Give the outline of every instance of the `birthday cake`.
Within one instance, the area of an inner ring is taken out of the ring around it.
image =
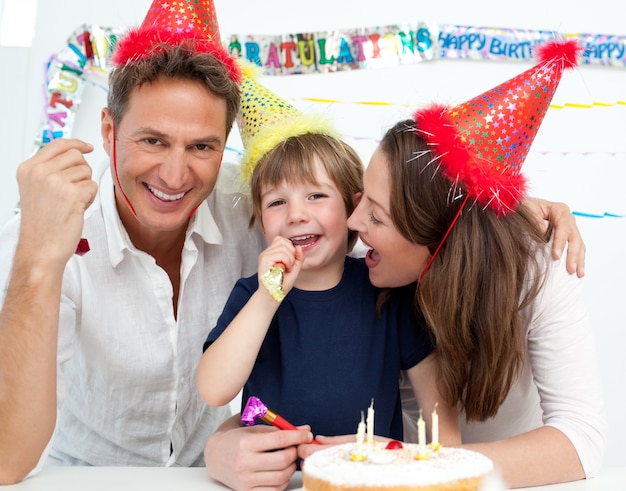
[[[473,491],[478,490],[484,477],[493,470],[493,462],[481,454],[463,449],[442,447],[435,450],[429,448],[425,451],[420,445],[395,442],[391,445],[381,442],[361,444],[350,443],[327,448],[316,452],[305,460],[302,468],[303,490],[308,491],[348,491],[352,490],[383,491]]]

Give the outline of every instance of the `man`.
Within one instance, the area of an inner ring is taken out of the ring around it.
[[[221,48],[218,33],[211,38],[197,26],[183,34],[168,31],[169,14],[155,1],[142,26],[120,41],[113,59],[117,65],[111,74],[107,108],[102,111],[102,142],[112,164],[96,185],[83,155],[93,147],[79,140],[55,140],[18,168],[21,212],[4,230],[0,239],[1,280],[6,287],[0,323],[0,483],[17,482],[35,467],[54,431],[49,460],[66,464],[111,465],[202,465],[202,449],[208,437],[229,413],[227,408],[209,408],[198,398],[194,375],[206,335],[215,322],[236,279],[256,271],[256,256],[263,244],[261,237],[247,227],[251,212],[239,186],[226,183],[233,169],[222,169],[221,184],[216,185],[227,137],[237,112],[240,98],[236,65]],[[82,236],[91,249],[83,257],[73,253]],[[213,6],[196,6],[200,16],[214,16]]]

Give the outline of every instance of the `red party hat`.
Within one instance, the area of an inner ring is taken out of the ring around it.
[[[213,1],[197,0],[174,1],[169,2],[161,0],[153,2],[142,24],[147,27],[154,26],[160,30],[175,33],[185,33],[191,37],[205,38],[217,45],[221,45],[220,33]]]
[[[463,185],[469,196],[486,206],[491,206],[501,216],[516,208],[526,191],[526,181],[520,171],[532,143],[551,102],[564,70],[576,66],[579,53],[582,49],[575,40],[563,41],[551,41],[537,48],[538,64],[517,76],[470,100],[454,107],[435,104],[415,112],[414,117],[417,129],[436,155],[446,176],[453,182]]]
[[[176,45],[184,43],[192,47],[196,53],[207,53],[212,55],[224,65],[235,82],[239,83],[241,78],[240,71],[235,61],[221,44],[219,28],[213,0],[181,0],[177,1],[161,0],[153,0],[146,16],[140,27],[133,29],[117,43],[112,59],[113,63],[118,66],[139,61],[159,52],[163,45]]]

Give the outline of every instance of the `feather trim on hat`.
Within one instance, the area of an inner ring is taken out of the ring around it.
[[[556,40],[549,41],[536,47],[536,58],[540,64],[547,63],[557,60],[561,61],[562,65],[562,69],[568,69],[575,68],[578,64],[579,57],[583,50],[577,39],[571,39],[566,41]]]
[[[460,182],[469,194],[480,203],[485,206],[490,206],[494,208],[501,214],[515,209],[518,203],[526,193],[526,178],[518,172],[512,172],[505,167],[494,165],[469,152],[465,138],[457,132],[457,128],[450,118],[450,111],[455,110],[442,105],[434,104],[415,112],[416,131],[421,134],[430,147],[434,154],[438,156],[438,160],[445,175],[451,182]]]
[[[129,30],[127,35],[118,41],[112,59],[113,64],[119,67],[131,63],[136,63],[163,51],[164,47],[176,45],[188,46],[196,53],[204,53],[209,54],[224,65],[231,79],[238,84],[241,80],[241,71],[235,59],[221,46],[215,44],[207,38],[190,37],[188,33],[180,32],[172,32],[159,29],[155,27],[142,27]]]
[[[328,119],[320,115],[312,115],[298,114],[293,117],[284,119],[269,126],[262,127],[247,143],[242,161],[242,174],[245,182],[248,182],[256,166],[263,156],[277,146],[284,142],[289,138],[307,134],[321,134],[328,135],[340,140],[340,136]]]
[[[258,82],[260,71],[259,67],[239,58],[238,63],[242,73],[242,101],[237,120],[244,147],[244,153],[241,163],[241,171],[244,182],[248,183],[256,165],[271,150],[292,137],[308,134],[324,134],[340,140],[341,136],[331,123],[327,117],[317,114],[304,114],[293,106]]]

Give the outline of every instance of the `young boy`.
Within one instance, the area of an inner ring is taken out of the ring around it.
[[[409,291],[394,295],[377,307],[381,291],[370,284],[365,261],[346,256],[358,238],[347,227],[347,218],[356,206],[362,189],[363,165],[354,150],[333,135],[311,132],[288,136],[261,157],[254,167],[250,181],[255,218],[270,245],[259,257],[257,275],[242,279],[236,284],[216,327],[209,334],[198,370],[200,396],[210,405],[223,405],[233,399],[243,387],[243,405],[250,395],[255,395],[295,425],[309,424],[314,434],[337,435],[354,433],[362,411],[375,401],[375,433],[401,441],[403,433],[398,381],[401,370],[407,370],[420,404],[429,412],[437,402],[443,441],[458,442],[458,425],[455,412],[447,408],[436,387],[436,367],[428,334],[413,315]],[[259,282],[259,277],[279,262],[284,265],[283,289],[286,296],[279,302]]]

